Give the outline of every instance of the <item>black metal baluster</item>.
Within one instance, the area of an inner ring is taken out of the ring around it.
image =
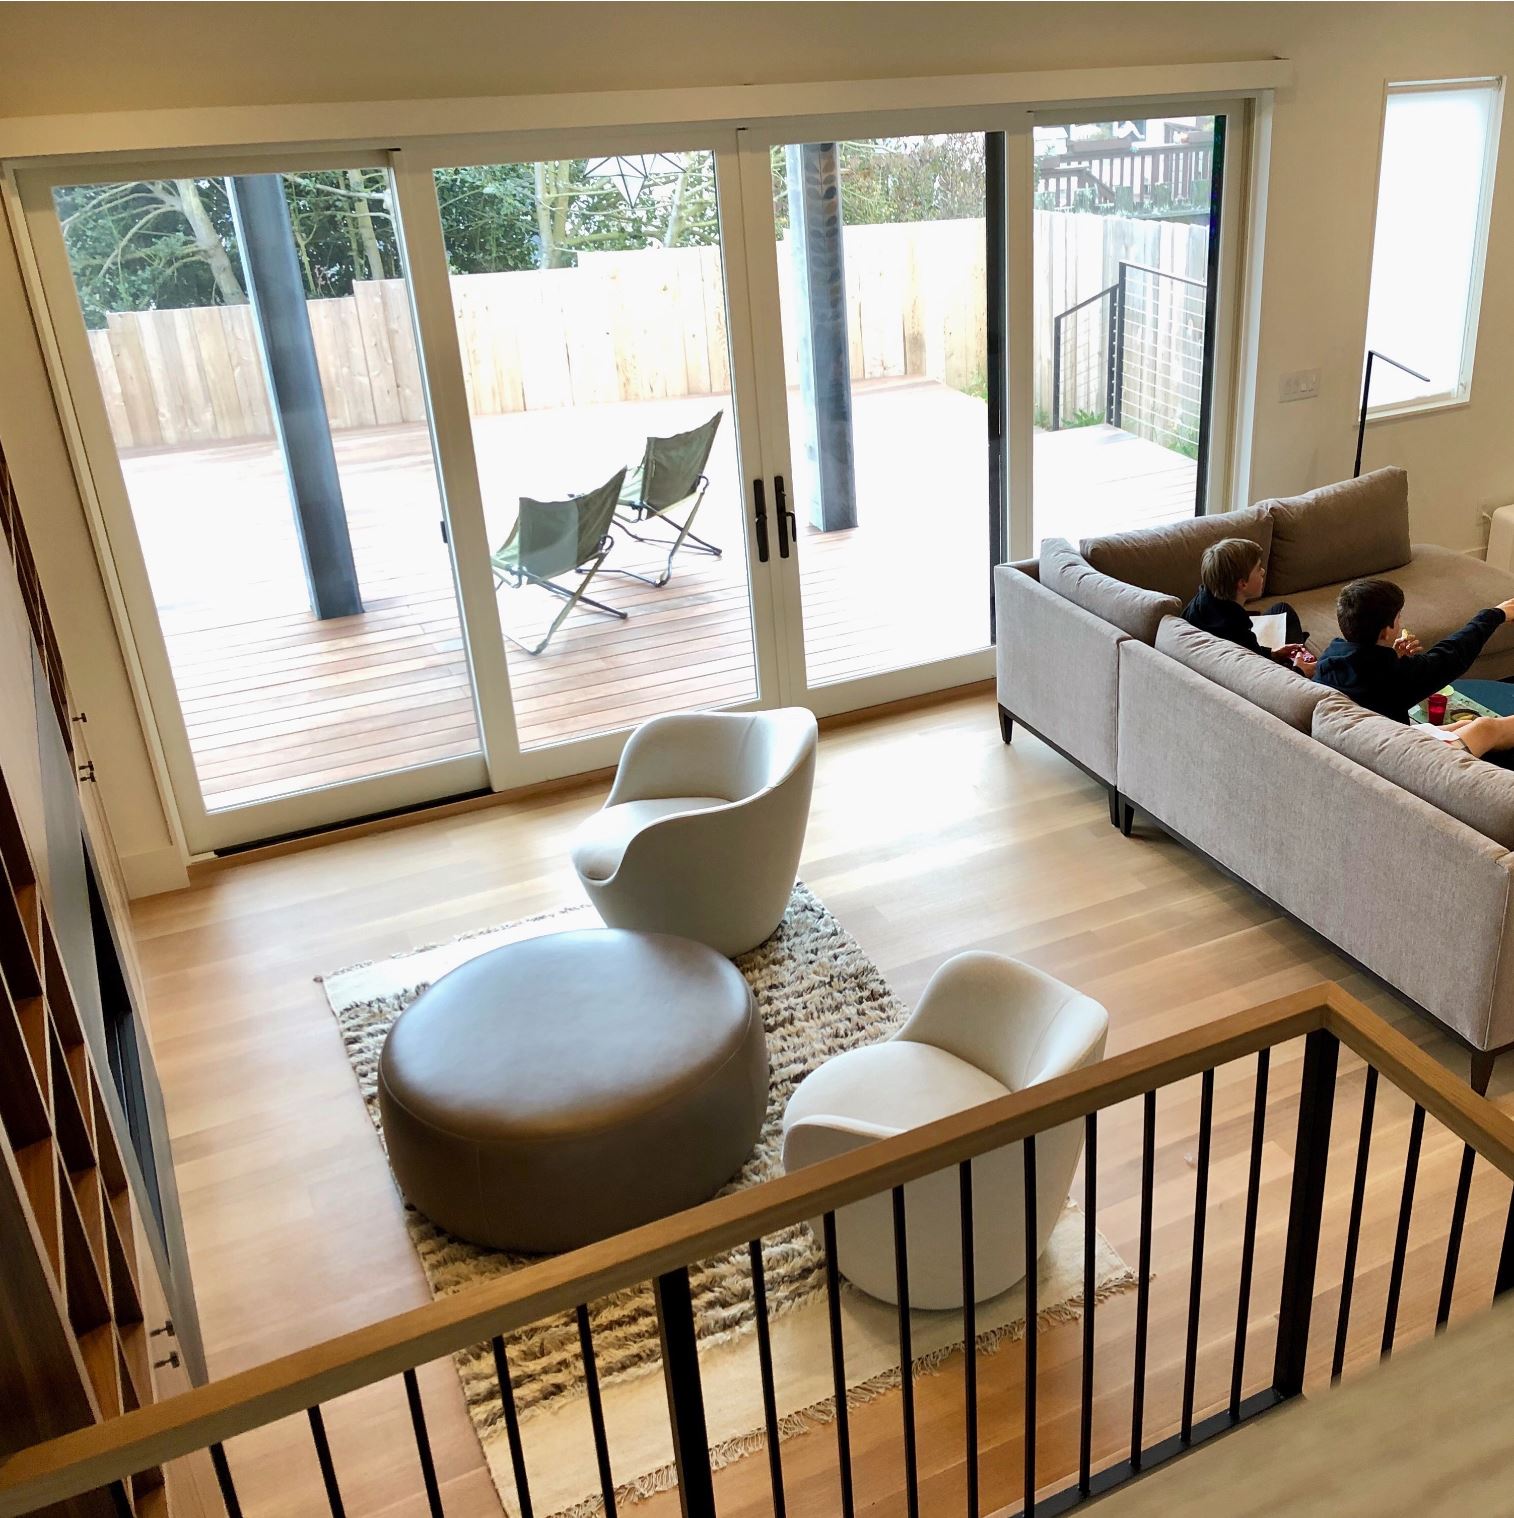
[[[900,1361],[907,1513],[909,1518],[918,1518],[919,1507],[917,1454],[913,1386],[913,1364],[909,1296],[907,1239],[904,1189],[902,1185],[892,1188],[892,1203]]]
[[[1293,1157],[1293,1171],[1279,1305],[1272,1391],[1285,1399],[1302,1393],[1309,1346],[1309,1336],[1334,1104],[1340,1041],[1326,1029],[1316,1029],[1306,1036]]]
[[[1375,1068],[1368,1065],[1357,1148],[1357,1160],[1349,1218],[1336,1336],[1332,1364],[1332,1383],[1338,1382],[1342,1375],[1346,1350],[1370,1152],[1378,1073]]]
[[[1036,1147],[1034,1135],[1028,1135],[1023,1142],[1024,1176],[1025,1279],[1024,1446],[1024,1518],[1035,1518],[1038,1342],[1037,1338],[1038,1292],[1036,1243],[1038,1228]]]
[[[1079,1492],[1087,1497],[1091,1486],[1092,1422],[1094,1393],[1095,1309],[1096,1283],[1095,1277],[1097,1188],[1097,1113],[1091,1112],[1085,1116],[1085,1213],[1083,1295],[1082,1382],[1080,1420]]]
[[[1405,1165],[1405,1176],[1400,1208],[1393,1260],[1391,1268],[1381,1352],[1381,1357],[1387,1359],[1391,1354],[1408,1242],[1425,1114],[1424,1108],[1416,1102],[1412,1119]]]
[[[1156,1093],[1153,1089],[1144,1095],[1143,1142],[1141,1173],[1140,1228],[1137,1313],[1134,1352],[1132,1430],[1130,1462],[1133,1470],[1140,1470],[1142,1453],[1145,1377],[1148,1334],[1156,1104]]]
[[[497,1380],[500,1390],[502,1409],[521,1518],[534,1518],[519,1423],[503,1336],[494,1336],[492,1344]]]
[[[439,1489],[416,1373],[413,1368],[405,1371],[403,1376],[431,1518],[444,1518]]]
[[[765,1425],[773,1500],[774,1518],[786,1518],[781,1455],[772,1354],[761,1244],[761,1239],[750,1241],[749,1250],[753,1285],[754,1307]]]
[[[1495,1299],[1514,1287],[1514,1197],[1511,1197],[1510,1207],[1506,1217],[1505,1227],[1495,1279],[1494,1292]]]
[[[209,1452],[228,1518],[242,1518],[242,1512],[232,1478],[227,1457],[223,1446],[220,1442],[209,1445]]]
[[[607,1518],[615,1518],[616,1510],[614,1488],[587,1305],[581,1303],[576,1310],[577,1326],[599,1478]]]
[[[850,1448],[846,1377],[840,1301],[840,1279],[837,1258],[835,1214],[827,1211],[822,1219],[836,1422],[838,1466],[841,1494],[841,1511],[844,1518],[854,1518],[854,1503]]]
[[[979,1465],[978,1460],[975,1274],[975,1240],[971,1164],[970,1160],[959,1164],[964,1332],[964,1361],[966,1500],[968,1518],[978,1518]]]
[[[687,1266],[657,1276],[654,1286],[661,1352],[681,1510],[685,1518],[715,1518],[715,1502],[690,1279]]]
[[[1464,1148],[1449,1230],[1446,1258],[1436,1320],[1437,1331],[1448,1323],[1453,1298],[1456,1274],[1476,1154],[1472,1146],[1468,1143]]]
[[[1186,1444],[1191,1442],[1193,1429],[1193,1409],[1195,1390],[1207,1208],[1207,1196],[1214,1089],[1214,1070],[1205,1070],[1201,1079],[1201,1110],[1196,1172],[1190,1296],[1181,1417],[1181,1439]]]
[[[334,1518],[344,1518],[344,1509],[322,1413],[319,1404],[306,1409],[330,1511]]]

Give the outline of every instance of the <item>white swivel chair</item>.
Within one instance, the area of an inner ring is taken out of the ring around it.
[[[1016,960],[976,950],[952,957],[934,973],[911,1017],[885,1042],[841,1053],[810,1074],[794,1091],[784,1117],[782,1164],[790,1172],[1089,1065],[1103,1058],[1109,1017],[1101,1004]],[[1006,1291],[1024,1277],[1026,1266],[1023,1145],[1016,1143],[973,1160],[975,1300],[982,1301]],[[905,1186],[910,1303],[921,1309],[961,1308],[963,1300],[959,1169],[954,1165]],[[856,1287],[885,1302],[897,1302],[891,1193],[886,1192],[837,1210],[836,1221],[838,1268]],[[1082,1149],[1084,1125],[1079,1120],[1036,1136],[1036,1258],[1043,1252],[1064,1207]],[[819,1219],[809,1225],[821,1237]]]
[[[682,935],[734,957],[764,942],[781,922],[794,884],[808,819],[817,744],[816,718],[805,709],[789,708],[766,712],[678,714],[656,718],[639,727],[628,739],[605,807],[581,824],[572,843],[572,860],[587,893],[606,926]]]

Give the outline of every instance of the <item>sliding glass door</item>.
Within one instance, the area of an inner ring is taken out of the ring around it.
[[[389,170],[378,154],[341,164],[142,166],[128,174],[31,177],[23,186],[32,240],[49,283],[54,325],[72,376],[71,394],[188,844],[196,852],[484,786],[480,730],[451,563],[438,524],[442,512]]]
[[[1188,518],[1206,511],[1210,483],[1217,328],[1219,324],[1227,114],[1222,110],[1197,114],[1171,113],[1038,119],[1034,129],[1034,542],[1053,536],[1072,540]]]
[[[981,679],[992,673],[992,566],[1039,543],[1188,515],[1223,497],[1236,210],[1223,170],[1233,106],[1186,115],[861,117],[745,128],[529,133],[318,158],[27,170],[17,177],[99,520],[187,844],[198,853],[470,791],[499,790],[614,764],[628,730],[659,713],[807,703],[822,716]]]
[[[1002,136],[975,130],[821,140],[758,140],[744,150],[753,257],[752,299],[757,333],[765,336],[763,433],[775,490],[775,536],[786,593],[785,633],[789,697],[831,712],[974,678],[989,671],[991,558],[1002,533],[1000,482],[990,460],[1003,439],[990,418],[1001,413],[1005,287],[989,278],[990,251],[1002,217]]]

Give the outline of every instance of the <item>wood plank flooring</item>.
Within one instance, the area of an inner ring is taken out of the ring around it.
[[[138,903],[135,914],[211,1370],[223,1374],[425,1301],[426,1290],[395,1195],[316,975],[577,900],[566,842],[605,788],[596,783],[219,871],[191,890]],[[1108,825],[1105,793],[1028,734],[1000,744],[991,692],[971,690],[924,709],[871,718],[825,731],[802,874],[910,1003],[943,958],[971,946],[1015,954],[1094,995],[1110,1009],[1112,1054],[1328,977],[1340,980],[1462,1076],[1466,1059],[1444,1038],[1290,922],[1170,841],[1142,827],[1127,841]],[[1198,1081],[1164,1091],[1158,1105],[1146,1429],[1153,1438],[1176,1426],[1189,1304]],[[1201,1415],[1228,1396],[1255,1069],[1249,1060],[1218,1071],[1196,1398]],[[397,1380],[333,1403],[326,1417],[348,1511],[408,1518],[426,1511],[402,1389]],[[1245,1378],[1248,1391],[1269,1380],[1301,1067],[1298,1048],[1275,1053],[1266,1118],[1261,1219]],[[1380,1089],[1350,1339],[1349,1375],[1365,1373],[1378,1356],[1411,1104]],[[1426,1127],[1399,1319],[1400,1343],[1428,1335],[1433,1320],[1460,1146],[1432,1121]],[[293,1419],[229,1446],[247,1512],[272,1518],[326,1511],[306,1424]],[[1345,1057],[1333,1127],[1313,1338],[1316,1391],[1332,1344],[1364,1073]],[[980,1358],[983,1513],[1013,1507],[1022,1483],[1023,1361],[1019,1346]],[[499,1512],[450,1364],[436,1363],[420,1376],[449,1518]],[[964,1488],[961,1358],[917,1383],[923,1514],[961,1513]],[[1068,1323],[1040,1335],[1038,1469],[1043,1485],[1058,1486],[1077,1463],[1080,1330]],[[1129,1452],[1135,1294],[1098,1307],[1094,1457],[1101,1464]],[[1139,1256],[1140,1107],[1127,1104],[1101,1119],[1097,1223],[1132,1266]],[[895,1393],[855,1411],[851,1424],[859,1512],[877,1518],[904,1513],[900,1401]],[[1511,1188],[1481,1164],[1473,1184],[1452,1319],[1477,1312],[1487,1300]],[[838,1511],[834,1434],[824,1427],[783,1445],[789,1513],[816,1516]],[[766,1460],[740,1460],[716,1478],[721,1518],[770,1513]],[[669,1494],[636,1510],[651,1518],[677,1513]],[[1492,1090],[1508,1104],[1514,1070],[1499,1067]]]
[[[229,808],[305,789],[478,751],[479,739],[427,431],[417,426],[337,433],[334,440],[365,607],[360,615],[321,621],[311,615],[281,464],[271,442],[140,452],[122,460],[202,789],[211,809]],[[872,381],[855,387],[858,528],[822,534],[802,524],[799,553],[806,667],[815,685],[966,652],[988,643],[987,453],[983,402],[934,382]],[[671,583],[660,589],[601,572],[589,594],[630,614],[624,623],[587,609],[575,611],[539,657],[506,643],[520,741],[529,748],[622,727],[655,713],[739,703],[758,694],[743,516],[747,509],[729,416],[719,433],[696,531],[725,549],[723,558],[680,554]],[[645,438],[697,425],[728,396],[479,417],[474,430],[492,542],[506,538],[522,494],[557,500],[639,455]],[[1038,529],[1066,537],[1179,517],[1192,512],[1194,463],[1109,426],[1036,435]],[[530,586],[498,593],[504,630],[533,645],[562,603]],[[663,558],[619,531],[608,567],[656,573]]]

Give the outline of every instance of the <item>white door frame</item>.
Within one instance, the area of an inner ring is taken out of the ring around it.
[[[760,560],[751,507],[753,482],[761,477],[763,452],[758,434],[758,405],[748,304],[741,293],[747,276],[745,223],[735,128],[697,129],[682,128],[493,134],[430,141],[397,150],[401,202],[440,469],[451,521],[460,525],[458,577],[468,604],[476,657],[475,684],[487,734],[490,786],[497,791],[614,765],[629,733],[626,728],[529,748],[521,747],[511,699],[508,667],[493,585],[461,355],[447,284],[447,261],[435,191],[434,170],[478,163],[531,162],[616,153],[710,151],[715,167],[739,486],[742,496],[742,539],[726,551],[746,553],[749,616],[756,680],[755,696],[725,709],[744,710],[780,704],[783,689],[774,580]]]
[[[126,625],[118,630],[131,643],[143,673],[147,708],[142,714],[158,737],[170,794],[164,798],[191,855],[322,825],[335,819],[360,817],[484,789],[489,779],[483,752],[290,793],[268,801],[214,810],[206,807],[123,472],[96,375],[62,231],[51,200],[54,186],[83,182],[88,173],[110,182],[201,174],[284,172],[342,167],[387,168],[388,150],[353,148],[338,153],[245,155],[233,162],[123,161],[88,165],[57,163],[26,170],[14,177],[17,199],[41,284],[38,301],[56,343],[60,371],[52,377],[61,400],[65,396],[77,426],[73,462],[102,564],[109,562],[120,589]]]

